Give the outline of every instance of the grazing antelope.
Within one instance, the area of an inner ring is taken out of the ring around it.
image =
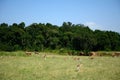
[[[97,55],[96,54],[95,52],[91,52],[89,53],[90,59],[95,59],[93,58]]]
[[[114,52],[116,53],[112,53],[112,57],[119,57],[120,56],[120,52]]]
[[[80,60],[80,58],[77,58],[77,60]]]
[[[84,52],[79,52],[78,56],[79,55],[80,56],[84,56],[85,55]]]
[[[43,57],[46,61],[46,59],[47,55],[45,53]]]
[[[96,56],[96,53],[94,52],[90,52],[89,55],[92,56]]]
[[[40,53],[35,51],[35,52],[33,53],[38,54]]]
[[[81,68],[82,64],[77,64],[76,69],[77,72],[79,72]]]
[[[33,53],[31,52],[26,51],[25,54],[29,56]]]
[[[80,61],[78,60],[80,60],[79,56],[78,58],[76,57],[72,59]]]
[[[75,60],[76,60],[76,56],[75,58],[72,59]]]

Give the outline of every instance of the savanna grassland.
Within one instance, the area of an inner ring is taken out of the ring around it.
[[[33,54],[29,56],[27,56],[26,57],[25,52],[19,51],[15,52],[0,52],[0,80],[120,80],[120,57],[103,56],[101,57],[94,57],[94,59],[90,59],[90,57],[86,56],[72,56],[58,55],[46,53]],[[81,65],[79,71],[77,69],[77,65],[79,64]],[[44,54],[47,54],[46,58],[43,58]]]

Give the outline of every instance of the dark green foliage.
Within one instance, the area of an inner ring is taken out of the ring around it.
[[[13,25],[9,25],[5,23],[0,24],[0,50],[3,51],[11,51],[22,50],[39,51],[43,51],[47,49],[50,50],[60,50],[60,52],[64,52],[65,50],[65,49],[69,51],[71,50],[74,56],[79,54],[78,51],[82,51],[86,54],[84,55],[88,55],[88,52],[91,51],[105,50],[109,51],[113,50],[115,51],[120,50],[120,34],[116,32],[110,31],[102,31],[98,30],[92,31],[89,27],[82,24],[76,24],[78,25],[73,24],[70,22],[63,22],[63,25],[61,26],[53,25],[49,23],[44,24],[40,23],[34,23],[26,27],[24,22],[22,22],[19,24],[13,23]]]

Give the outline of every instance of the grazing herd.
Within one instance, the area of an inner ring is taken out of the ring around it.
[[[34,53],[35,54],[39,54],[39,52],[34,51],[36,52],[25,51],[25,54],[28,56],[32,55]]]
[[[24,53],[28,56],[32,55],[32,52],[25,51],[27,52]]]
[[[87,55],[91,57],[92,60],[95,56],[104,56],[102,53],[98,52],[89,52],[88,54],[90,55]],[[39,52],[34,51],[36,52],[25,51],[25,53],[28,57],[29,56],[33,54],[39,54]],[[120,56],[120,52],[114,52],[110,54],[112,55],[110,56],[115,57],[119,57]],[[80,52],[79,51],[78,56],[86,56],[84,52]],[[74,54],[72,52],[68,52],[68,56],[69,54],[70,56]],[[46,54],[44,54],[43,58],[46,58]],[[106,51],[106,53],[107,53],[107,52]]]
[[[78,72],[80,71],[82,67],[80,66],[82,66],[80,57],[73,57],[73,60],[77,62],[76,66],[75,71]],[[89,52],[89,57],[90,59],[94,59],[96,55],[97,56],[104,56],[100,53],[96,52]],[[38,56],[39,52],[34,51],[36,52],[31,52],[27,51],[24,53],[28,56],[29,56],[33,54],[37,54]],[[112,55],[110,56],[115,57],[119,57],[120,56],[120,52],[114,52],[110,54]],[[42,58],[45,60],[46,60],[47,56],[47,54],[43,54]],[[84,53],[83,52],[79,52],[79,56],[84,56]],[[72,53],[68,52],[68,55],[72,55]],[[65,57],[64,60],[66,61],[68,58]]]
[[[112,54],[112,57],[119,57],[120,56],[120,52],[116,52]]]
[[[77,56],[90,56],[92,60],[94,58],[92,57],[99,56],[106,56],[119,57],[120,56],[120,52],[91,52],[87,53],[87,55],[83,52],[77,52]],[[69,54],[70,56],[74,54],[72,52],[68,52],[68,56]]]
[[[25,50],[25,54],[28,56],[32,55],[33,54],[39,55],[38,54],[40,53],[35,51],[34,52],[26,51]],[[46,60],[47,55],[45,54],[44,53],[43,58]]]

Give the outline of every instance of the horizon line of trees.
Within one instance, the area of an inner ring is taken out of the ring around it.
[[[41,23],[34,23],[26,27],[24,22],[19,23],[21,24],[14,23],[11,25],[6,24],[8,23],[1,23],[0,26],[0,51],[10,51],[23,50],[38,51],[42,51],[46,49],[54,50],[57,49],[63,49],[81,51],[98,51],[102,50],[106,51],[120,51],[120,34],[116,32],[112,31],[106,31],[96,30],[94,31],[89,28],[89,27],[82,24],[73,24],[70,22],[63,22],[62,26],[53,25],[50,23],[45,23],[47,24]]]

